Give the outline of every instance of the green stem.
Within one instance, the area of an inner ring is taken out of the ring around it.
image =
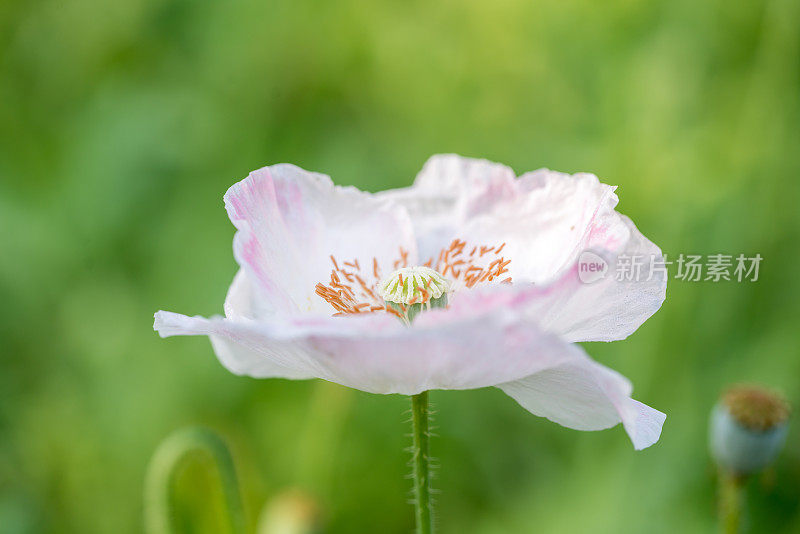
[[[740,527],[742,515],[744,486],[745,479],[728,471],[724,469],[720,471],[720,526],[722,534],[738,534],[740,531]]]
[[[145,529],[148,534],[172,534],[177,532],[172,519],[171,493],[178,470],[191,453],[201,451],[209,455],[217,467],[225,498],[229,532],[236,534],[244,533],[245,525],[242,501],[240,496],[234,464],[229,450],[223,440],[212,431],[202,428],[187,428],[174,432],[160,444],[149,464],[145,482],[144,499]]]
[[[413,440],[412,452],[414,491],[417,534],[429,534],[433,532],[432,515],[429,452],[429,415],[428,392],[426,391],[412,396],[412,410]]]

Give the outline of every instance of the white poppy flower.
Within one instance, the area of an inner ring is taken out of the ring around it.
[[[621,255],[661,259],[661,251],[638,231],[630,220],[614,210],[618,200],[613,189],[590,174],[569,175],[541,169],[518,177],[507,166],[453,155],[432,156],[411,187],[373,194],[334,185],[329,177],[284,164],[261,168],[227,190],[224,203],[235,227],[234,256],[240,267],[225,300],[225,317],[201,318],[158,311],[154,328],[162,335],[208,335],[222,364],[232,372],[260,378],[323,379],[368,392],[414,394],[433,389],[466,389],[497,386],[534,414],[578,430],[599,430],[622,423],[637,450],[657,442],[666,415],[630,398],[632,387],[626,378],[589,358],[575,342],[620,340],[628,336],[660,307],[665,297],[665,274],[625,281],[609,274],[587,285],[579,277],[579,255],[588,250],[611,264]]]

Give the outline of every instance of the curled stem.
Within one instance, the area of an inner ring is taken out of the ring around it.
[[[245,526],[243,507],[232,457],[227,446],[219,436],[210,430],[202,428],[185,428],[177,431],[165,439],[158,447],[148,467],[144,490],[144,509],[145,529],[148,534],[172,534],[178,532],[172,520],[171,492],[178,470],[192,452],[205,452],[216,465],[224,494],[228,529],[232,534],[244,534]]]
[[[413,436],[412,455],[416,525],[418,534],[429,534],[433,532],[432,517],[429,452],[429,416],[428,391],[412,396],[412,416]]]

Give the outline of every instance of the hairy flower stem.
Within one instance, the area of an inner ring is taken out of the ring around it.
[[[740,528],[744,496],[743,497],[745,478],[734,474],[725,469],[721,469],[719,474],[720,486],[719,490],[720,498],[720,505],[719,509],[720,517],[720,531],[724,534],[739,534]]]
[[[172,490],[178,470],[192,453],[201,452],[209,456],[217,468],[226,504],[226,513],[229,531],[233,534],[242,534],[246,531],[243,508],[232,457],[227,446],[219,436],[210,430],[202,428],[185,428],[172,434],[160,444],[149,465],[145,481],[144,496],[145,530],[148,534],[171,534],[179,532],[172,520],[174,513],[172,509]]]
[[[416,523],[418,534],[431,534],[433,530],[432,523],[432,515],[429,455],[429,413],[428,392],[426,391],[412,396],[412,413],[413,437],[412,454]]]

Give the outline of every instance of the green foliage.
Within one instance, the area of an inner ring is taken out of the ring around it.
[[[265,502],[293,486],[316,496],[331,532],[410,532],[413,526],[406,467],[406,397],[366,395],[325,383],[255,380],[233,376],[218,364],[206,339],[159,339],[152,329],[152,315],[158,308],[207,315],[217,314],[236,268],[230,250],[233,231],[220,202],[225,189],[258,166],[287,161],[370,190],[407,185],[430,153],[453,152],[502,161],[520,172],[545,166],[564,171],[590,171],[619,186],[620,209],[669,254],[762,253],[761,279],[755,283],[690,283],[671,280],[664,309],[625,342],[587,345],[591,354],[632,379],[639,399],[669,414],[660,444],[636,454],[621,429],[581,434],[531,416],[497,390],[431,393],[439,426],[431,451],[439,459],[437,519],[441,532],[552,532],[636,533],[708,532],[714,523],[714,474],[706,448],[707,416],[719,392],[732,381],[758,381],[782,389],[796,407],[799,403],[800,238],[800,55],[800,4],[793,0],[714,1],[466,0],[440,2],[120,0],[5,0],[0,3],[0,303],[0,532],[131,533],[143,530],[141,494],[147,462],[161,440],[175,428],[196,423],[216,429],[233,444],[251,524]],[[772,474],[751,484],[750,522],[756,532],[791,532],[800,520],[798,432],[795,425]],[[214,482],[190,473],[181,493],[188,510],[202,507]]]

